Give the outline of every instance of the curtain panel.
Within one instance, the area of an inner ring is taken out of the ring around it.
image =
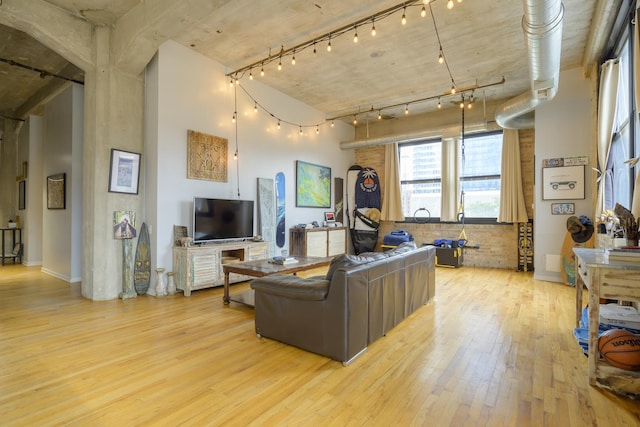
[[[458,206],[458,197],[460,193],[460,159],[459,138],[442,138],[441,169],[442,173],[441,184],[441,213],[440,217],[441,221],[452,222],[457,222]]]
[[[613,129],[616,110],[616,104],[618,92],[619,70],[619,61],[616,59],[605,62],[602,67],[598,105],[597,141],[598,163],[598,184],[595,217],[599,217],[604,210],[606,189],[606,171],[612,138]]]
[[[634,51],[633,78],[635,91],[634,91],[636,110],[640,110],[640,29],[638,8],[640,2],[637,2],[636,7],[634,31],[633,37]],[[640,166],[636,166],[635,172],[636,176],[632,201],[631,211],[635,218],[640,218],[640,170],[637,170]],[[640,155],[637,152],[636,155]]]
[[[394,143],[385,145],[385,167],[384,186],[385,194],[382,203],[381,220],[394,221],[404,221],[405,218],[402,209],[401,189],[400,180],[399,167],[398,144]]]
[[[500,203],[499,211],[497,222],[508,223],[517,223],[528,222],[528,218],[522,185],[522,180],[521,161],[518,131],[513,129],[504,129],[503,136],[501,168]]]

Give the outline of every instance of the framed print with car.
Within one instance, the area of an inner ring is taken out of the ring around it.
[[[548,167],[542,169],[542,200],[558,200],[585,199],[585,187],[584,183],[585,169],[584,165],[576,165],[578,166]]]

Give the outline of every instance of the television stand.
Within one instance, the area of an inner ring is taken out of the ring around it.
[[[227,262],[260,260],[269,258],[269,244],[265,241],[260,242],[250,241],[241,241],[214,243],[204,245],[187,247],[175,246],[173,250],[173,260],[174,278],[177,289],[182,290],[185,296],[191,296],[191,291],[225,285],[225,279],[222,264]],[[229,278],[231,284],[248,280],[250,276],[232,273]]]

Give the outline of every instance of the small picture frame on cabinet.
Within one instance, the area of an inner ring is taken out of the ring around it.
[[[329,223],[335,222],[335,213],[333,212],[326,212],[324,214],[325,220],[328,224]]]

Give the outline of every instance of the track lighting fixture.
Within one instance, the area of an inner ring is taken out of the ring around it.
[[[296,64],[295,53],[294,51],[294,55],[292,57],[291,64],[294,65]]]
[[[444,60],[444,55],[443,57],[442,49],[439,54],[438,60],[439,64],[443,64]]]
[[[332,129],[334,126],[334,122],[332,119],[331,124]]]
[[[407,21],[406,14],[406,6],[403,11],[403,14],[401,19],[401,23],[403,26],[406,25]]]
[[[353,120],[353,125],[357,125],[357,115],[354,115]]]
[[[234,160],[237,160],[238,158],[238,153],[237,149],[234,153]]]
[[[437,108],[440,109],[442,108],[442,105],[439,97],[438,100]]]
[[[300,125],[299,130],[299,134],[302,135],[303,135],[302,125],[301,127]]]
[[[421,10],[421,17],[426,17],[427,13],[425,6],[423,6]]]
[[[319,129],[319,125],[316,125],[316,133],[318,136],[320,132]]]
[[[447,8],[450,9],[452,9],[454,7],[454,3],[453,0],[448,0],[447,4]]]
[[[277,128],[280,129],[281,127],[281,123],[279,119],[277,122]]]
[[[409,113],[409,108],[408,104],[406,104],[404,112],[405,115],[408,115]]]
[[[261,66],[261,72],[260,70],[261,77],[264,77],[265,74],[263,66]]]
[[[331,41],[330,37],[328,43],[327,47],[327,51],[330,52],[331,52],[332,48]]]
[[[249,78],[251,80],[253,80],[253,76],[252,71],[250,71]]]
[[[455,94],[456,93],[456,89],[454,84],[453,83],[450,91],[451,94]]]
[[[355,27],[355,31],[353,41],[354,43],[358,43],[358,38],[357,27]]]
[[[279,70],[277,71],[281,71],[282,69],[281,56],[280,58],[277,69]]]
[[[258,113],[256,112],[258,112],[258,107],[257,102],[254,102],[254,112]]]
[[[237,112],[234,112],[232,118],[232,123],[236,123],[236,120]]]
[[[381,120],[382,118],[381,112],[379,109],[378,114],[378,120]]]
[[[372,27],[371,34],[374,38],[376,35],[375,20],[374,22],[372,19]]]

